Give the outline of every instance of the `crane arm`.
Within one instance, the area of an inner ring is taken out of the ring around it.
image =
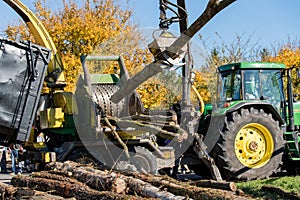
[[[2,0],[6,3],[20,16],[27,25],[30,31],[33,35],[35,39],[38,44],[47,48],[51,50],[52,54],[48,68],[47,81],[51,83],[53,84],[51,85],[61,86],[65,85],[65,77],[63,71],[63,65],[60,57],[58,53],[55,45],[52,39],[46,29],[41,22],[31,10],[19,0]]]
[[[200,16],[188,27],[184,19],[180,21],[181,27],[181,33],[180,37],[175,40],[169,47],[165,47],[165,50],[161,51],[156,51],[154,56],[161,59],[149,64],[127,81],[123,81],[121,87],[117,92],[112,95],[111,100],[115,103],[119,102],[138,87],[142,83],[163,70],[165,68],[172,66],[173,64],[172,62],[181,55],[182,49],[200,29],[204,27],[209,21],[221,11],[231,4],[238,0],[209,0],[206,8]],[[183,7],[181,6],[184,5],[184,0],[178,0],[179,7]],[[159,2],[168,2],[170,1],[163,0]],[[162,12],[162,17],[165,12]]]

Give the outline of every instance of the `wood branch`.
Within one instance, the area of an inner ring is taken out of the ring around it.
[[[46,192],[39,191],[33,190],[34,191],[34,195],[27,199],[36,200],[34,199],[39,200],[62,200],[66,199],[60,196],[49,194]],[[17,199],[26,199],[24,198],[28,195],[24,195],[22,192],[19,197],[18,195],[16,198]],[[30,189],[28,188],[28,190],[32,190]],[[18,189],[20,189],[19,187]]]
[[[210,7],[216,4],[219,0],[209,0],[207,7]]]
[[[131,177],[125,176],[120,174],[114,173],[109,174],[108,172],[105,172],[88,167],[80,167],[74,168],[72,162],[67,162],[62,165],[59,163],[49,163],[46,168],[57,168],[67,173],[71,172],[71,176],[79,181],[84,183],[88,185],[93,188],[96,188],[106,190],[112,190],[112,186],[115,182],[116,178],[124,180],[128,188],[138,195],[144,197],[148,198],[171,199],[186,199],[182,196],[177,196],[169,192],[160,190],[159,188],[152,185],[144,181]]]
[[[164,199],[164,200],[173,199],[179,200],[182,199],[182,200],[187,198],[179,195],[186,194],[184,193],[176,194],[179,196],[177,196],[172,193],[165,191],[164,191],[159,188],[161,186],[156,187],[147,182],[132,177],[128,177],[124,176],[125,177],[122,177],[126,182],[130,188],[134,190],[134,192],[135,192],[141,196],[146,197]]]
[[[171,116],[159,115],[148,115],[138,114],[140,115],[135,115],[127,117],[120,118],[123,120],[139,120],[149,122],[165,123],[170,122],[177,122],[177,118],[176,115]]]
[[[188,134],[185,130],[178,128],[177,129],[178,132],[177,133],[173,133],[162,129],[158,127],[154,126],[150,124],[145,124],[140,122],[128,120],[110,119],[113,120],[114,120],[116,125],[118,125],[120,128],[125,127],[132,127],[138,130],[142,130],[150,132],[164,138],[169,139],[174,139],[174,138],[178,140],[178,142],[180,142],[188,138]],[[174,126],[173,128],[175,128]]]
[[[217,14],[225,8],[237,0],[224,0],[220,2],[215,0],[210,0],[206,8],[202,14],[192,23],[188,29],[184,31],[178,39],[168,48],[168,52],[171,53],[172,57],[175,58],[179,55],[176,54],[181,50],[184,45],[188,43],[193,36],[202,28]]]
[[[114,138],[116,138],[119,144],[123,147],[125,154],[127,158],[131,158],[130,157],[127,145],[125,144],[117,132],[118,131],[115,131],[108,118],[106,117],[104,117],[104,119],[106,123],[111,130],[112,135],[113,133]]]
[[[120,81],[121,88],[111,96],[111,101],[115,103],[117,103],[119,102],[125,97],[129,94],[133,92],[136,88],[151,77],[157,74],[162,71],[162,70],[165,66],[165,64],[162,64],[158,62],[153,62],[145,67],[135,75],[129,79],[128,80],[123,76]]]
[[[279,195],[284,197],[285,199],[296,200],[300,200],[300,195],[295,193],[290,192],[283,189],[282,188],[271,185],[264,185],[263,187],[262,185],[262,190],[263,190],[273,193],[273,192]]]

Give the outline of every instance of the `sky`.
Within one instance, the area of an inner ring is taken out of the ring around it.
[[[209,40],[215,40],[214,36],[216,32],[222,37],[225,42],[229,42],[233,40],[237,34],[241,35],[242,34],[248,35],[261,45],[266,46],[279,42],[287,41],[288,38],[295,39],[299,38],[300,34],[300,11],[299,13],[300,4],[300,0],[238,0],[232,4],[213,18],[204,28],[199,31],[201,35]],[[142,27],[153,26],[158,26],[158,19],[159,15],[158,4],[158,0],[134,0],[133,3],[135,7],[135,18],[137,18]],[[194,21],[202,12],[204,8],[203,2],[207,2],[207,0],[186,0],[186,4],[190,23]]]
[[[216,32],[221,36],[224,41],[229,43],[235,39],[237,34],[240,35],[244,34],[246,37],[251,36],[252,41],[258,41],[258,44],[267,47],[273,44],[280,43],[286,41],[290,38],[293,40],[298,39],[300,34],[300,11],[299,13],[300,4],[300,0],[238,0],[217,15],[202,29],[199,32],[207,41],[211,43],[217,40]],[[133,10],[133,18],[134,22],[138,23],[140,28],[152,27],[157,28],[159,21],[159,13],[158,4],[159,0],[119,0],[119,3],[125,6],[128,1],[130,2],[130,6]],[[18,15],[2,1],[0,1],[0,32],[2,32],[4,27],[8,24],[14,22],[18,19]],[[190,23],[194,21],[202,12],[208,0],[186,0],[187,11]],[[48,2],[50,2],[54,10],[61,4],[61,0],[53,0]],[[32,8],[34,0],[23,0],[22,2],[30,8]],[[178,25],[176,24],[169,29],[177,29]]]

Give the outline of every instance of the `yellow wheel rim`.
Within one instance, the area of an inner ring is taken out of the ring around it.
[[[241,128],[237,134],[235,138],[235,153],[239,161],[245,166],[251,168],[258,168],[264,166],[270,159],[272,155],[274,148],[274,143],[272,135],[268,129],[264,126],[260,124],[254,123],[250,123]]]

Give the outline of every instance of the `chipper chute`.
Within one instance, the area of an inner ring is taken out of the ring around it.
[[[29,43],[19,43],[1,39],[0,42],[0,139],[1,143],[20,141],[26,141],[32,128],[33,123],[43,84],[43,82],[51,54],[51,51],[42,47]]]

